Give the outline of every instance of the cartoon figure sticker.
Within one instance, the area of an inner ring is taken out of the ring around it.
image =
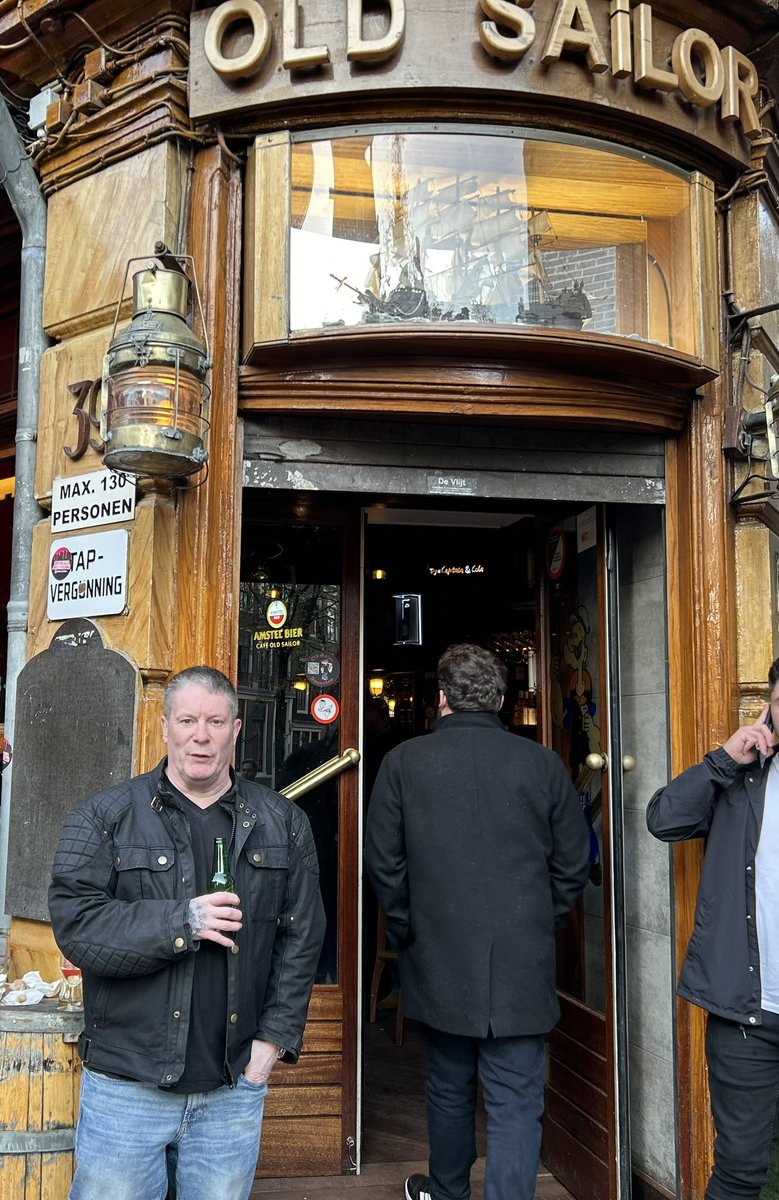
[[[326,652],[318,652],[307,658],[305,662],[305,671],[307,679],[315,686],[323,687],[337,682],[340,675],[340,663],[335,656]]]
[[[275,629],[280,628],[286,623],[288,613],[286,605],[283,601],[278,599],[272,601],[268,606],[266,613],[266,618],[270,626]]]
[[[311,715],[315,721],[324,725],[328,725],[334,722],[338,717],[340,713],[340,706],[338,701],[334,696],[325,693],[316,697],[311,706]]]

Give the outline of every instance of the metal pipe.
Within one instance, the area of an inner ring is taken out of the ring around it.
[[[5,102],[0,98],[0,176],[22,230],[16,445],[15,489],[8,626],[8,647],[5,708],[5,735],[13,745],[17,680],[26,658],[33,528],[43,515],[34,497],[41,356],[49,343],[43,328],[43,311],[47,210],[37,178]],[[5,910],[10,818],[10,801],[13,765],[12,761],[3,772],[0,811],[0,955],[5,956],[10,919]]]
[[[280,789],[280,793],[291,800],[295,800],[312,790],[317,786],[359,763],[361,757],[359,751],[353,748],[348,748],[340,755],[333,758],[318,766],[308,773],[284,788]]]

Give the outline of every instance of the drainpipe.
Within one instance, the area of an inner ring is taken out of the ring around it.
[[[47,209],[37,178],[5,102],[0,98],[0,177],[22,230],[21,270],[15,488],[10,589],[8,608],[8,649],[5,716],[5,735],[13,747],[17,680],[26,658],[33,527],[44,515],[34,498],[41,357],[49,342],[44,332],[42,320],[44,285]],[[0,962],[7,955],[10,917],[6,912],[6,890],[10,817],[10,797],[13,765],[12,761],[2,773],[2,800],[0,804]]]

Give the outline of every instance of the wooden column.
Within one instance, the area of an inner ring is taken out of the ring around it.
[[[736,679],[733,526],[729,505],[729,478],[721,447],[726,389],[720,382],[709,386],[691,411],[689,430],[681,439],[668,442],[668,535],[669,669],[671,715],[671,770],[674,775],[702,759],[705,753],[726,739],[736,721],[735,684]],[[704,1193],[712,1162],[713,1128],[710,1120],[704,1044],[705,1013],[682,999],[677,1006],[678,1042],[681,1195],[684,1200],[698,1200]],[[704,844],[697,840],[674,846],[675,916],[678,973],[692,932]]]
[[[242,440],[237,417],[237,380],[240,309],[241,185],[238,167],[232,156],[215,146],[195,153],[190,216],[190,251],[196,263],[212,359],[208,477],[203,485],[179,494],[176,602],[175,670],[202,662],[217,667],[234,679],[237,667],[238,611],[242,466]]]

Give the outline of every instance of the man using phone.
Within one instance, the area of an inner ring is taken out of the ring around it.
[[[768,672],[769,701],[756,722],[737,729],[723,745],[654,794],[646,812],[649,831],[666,842],[707,837],[694,926],[677,993],[708,1011],[706,1049],[712,1110],[716,1129],[714,1164],[705,1200],[757,1200],[769,1172],[779,1089],[779,756],[775,752],[774,724],[779,722],[779,662],[776,658]]]

